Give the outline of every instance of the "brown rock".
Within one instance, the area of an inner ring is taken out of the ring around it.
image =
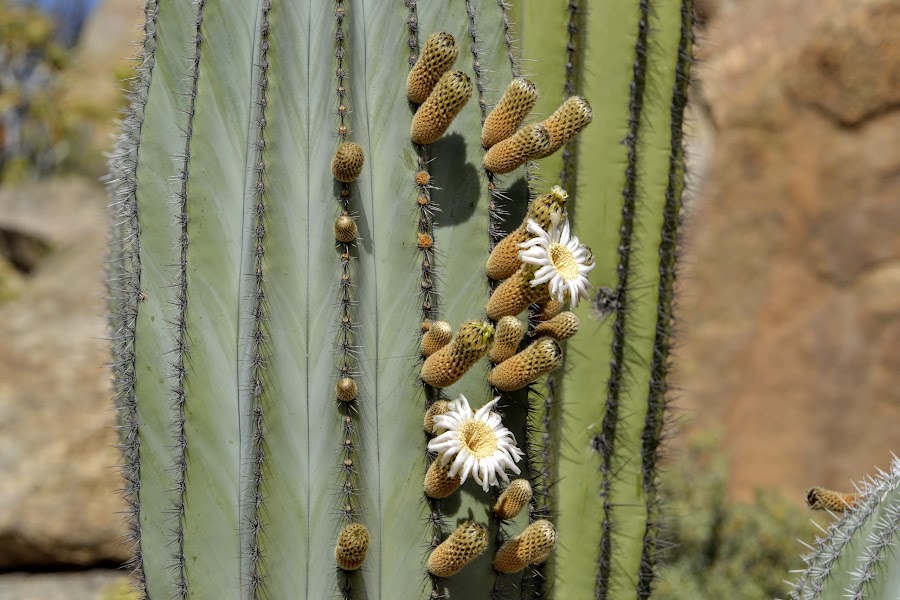
[[[900,36],[896,35],[900,27],[900,6],[895,2],[865,3],[858,9],[845,9],[843,17],[827,23],[804,49],[796,62],[789,84],[790,90],[801,100],[819,108],[844,125],[856,125],[869,118],[896,107],[900,102]]]
[[[110,372],[103,366],[109,361],[104,314],[103,262],[105,242],[105,193],[98,187],[73,179],[0,192],[0,226],[24,228],[48,242],[52,250],[29,276],[19,297],[0,306],[0,470],[5,476],[0,492],[0,569],[30,566],[83,565],[127,559],[130,550],[123,540],[122,502],[115,492],[121,485],[115,466],[119,461],[110,387]]]
[[[680,283],[683,344],[676,361],[676,387],[685,390],[681,404],[696,416],[693,427],[724,428],[723,445],[732,465],[732,495],[748,500],[757,486],[773,486],[803,502],[803,491],[814,484],[842,489],[900,450],[900,349],[900,202],[900,43],[895,33],[900,25],[900,6],[888,0],[762,0],[721,4],[706,32],[700,76],[703,103],[716,127],[716,139],[707,178],[686,231],[685,275]]]

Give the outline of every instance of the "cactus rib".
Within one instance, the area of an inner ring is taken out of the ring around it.
[[[339,477],[334,494],[340,500],[336,511],[343,526],[336,542],[335,557],[340,570],[337,575],[336,586],[341,598],[349,600],[353,597],[353,583],[351,573],[363,565],[369,542],[368,529],[359,522],[363,511],[359,501],[358,466],[360,458],[359,435],[355,420],[359,418],[354,404],[359,401],[359,387],[355,378],[360,375],[356,358],[359,326],[354,309],[353,251],[358,233],[358,229],[350,214],[352,191],[351,183],[357,179],[362,171],[362,148],[349,140],[349,70],[346,66],[347,51],[345,47],[346,33],[343,26],[348,14],[342,0],[335,0],[335,23],[334,36],[336,49],[335,90],[338,119],[337,134],[340,141],[335,161],[343,149],[355,154],[354,160],[344,169],[336,169],[332,161],[333,176],[340,183],[337,198],[341,210],[334,227],[339,257],[338,306],[338,336],[336,346],[337,410],[341,416],[338,471]]]
[[[267,103],[269,14],[272,2],[265,0],[260,5],[259,25],[254,50],[257,54],[256,83],[258,97],[255,106],[253,142],[250,146],[252,173],[248,202],[252,204],[252,249],[249,253],[252,257],[252,264],[250,288],[251,322],[250,328],[247,386],[250,391],[250,440],[247,459],[250,466],[247,506],[247,514],[243,517],[246,522],[246,580],[243,586],[251,600],[257,600],[263,588],[262,557],[259,543],[262,530],[261,510],[263,506],[266,421],[264,402],[269,374],[266,366],[268,362],[264,356],[268,342],[266,297],[268,290],[265,278],[266,226],[266,185],[267,179],[265,154]]]
[[[136,333],[138,326],[138,305],[141,299],[141,262],[139,209],[136,194],[139,149],[156,54],[158,5],[156,0],[146,0],[143,8],[145,23],[139,51],[135,57],[136,69],[133,87],[128,95],[129,104],[122,122],[122,130],[110,158],[110,178],[108,183],[115,213],[107,276],[109,322],[112,339],[112,355],[114,375],[115,405],[119,411],[118,420],[123,461],[120,469],[124,482],[121,492],[126,504],[128,540],[133,546],[133,555],[126,565],[132,572],[140,600],[146,600],[146,580],[142,548],[141,505],[141,444],[136,387]]]
[[[689,75],[692,62],[693,35],[692,24],[693,0],[685,0],[681,5],[681,22],[670,113],[669,173],[665,194],[662,229],[660,235],[657,323],[651,364],[647,415],[641,440],[642,481],[648,513],[637,584],[638,598],[650,598],[658,561],[661,516],[659,507],[657,465],[667,406],[668,378],[673,318],[674,282],[677,275],[676,261],[679,244],[678,232],[681,220],[682,196],[685,178],[683,135],[683,121],[688,99]]]
[[[191,151],[191,142],[194,130],[201,60],[202,26],[206,0],[199,0],[196,4],[196,14],[194,24],[193,54],[190,69],[190,79],[188,121],[184,136],[184,151],[177,176],[179,188],[176,193],[176,202],[178,206],[178,245],[180,254],[175,283],[177,314],[175,324],[175,346],[172,352],[174,358],[170,377],[174,383],[172,388],[173,404],[178,408],[174,425],[176,434],[176,456],[172,470],[175,474],[175,535],[172,565],[176,573],[172,594],[177,598],[186,599],[188,591],[188,582],[185,557],[185,529],[187,486],[186,476],[188,467],[188,434],[187,430],[185,381],[186,377],[185,355],[187,351],[188,326],[186,316],[188,297],[187,255],[189,234],[188,186]]]
[[[575,95],[578,83],[581,65],[578,61],[577,49],[584,43],[580,35],[580,0],[569,0],[567,7],[568,15],[567,31],[568,39],[566,47],[565,80],[563,88],[564,96],[569,97]],[[566,188],[571,187],[575,190],[576,186],[569,186],[569,180],[570,173],[577,169],[574,163],[575,156],[573,149],[576,142],[571,140],[564,145],[561,159],[560,180],[561,187]]]
[[[609,597],[613,564],[613,529],[615,505],[612,499],[612,481],[615,476],[615,446],[617,442],[620,401],[624,379],[626,334],[628,301],[627,291],[629,282],[633,227],[637,196],[637,157],[643,96],[647,73],[647,31],[650,12],[649,0],[639,0],[640,13],[635,48],[629,101],[628,130],[625,140],[627,165],[625,171],[624,199],[620,232],[618,281],[615,295],[618,307],[613,328],[611,370],[608,385],[606,410],[601,427],[603,450],[601,493],[603,497],[603,531],[600,543],[599,568],[597,572],[597,599],[604,600]]]

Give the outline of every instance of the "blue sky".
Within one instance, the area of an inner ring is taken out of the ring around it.
[[[44,8],[55,9],[71,3],[77,3],[77,0],[37,0],[38,5]],[[100,0],[80,0],[86,8],[93,9]]]

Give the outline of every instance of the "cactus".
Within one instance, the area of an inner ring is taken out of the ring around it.
[[[861,483],[856,494],[841,494],[817,488],[807,494],[811,507],[821,509],[836,507],[844,515],[828,527],[825,537],[817,539],[809,554],[803,557],[808,568],[799,572],[789,596],[792,600],[885,599],[900,597],[900,562],[896,552],[900,539],[900,460],[895,455],[889,472],[882,472],[876,477]]]
[[[452,0],[445,2],[370,0],[297,1],[196,0],[192,3],[147,0],[144,39],[129,109],[110,167],[115,210],[109,278],[115,378],[138,588],[144,598],[544,598],[647,598],[652,587],[658,534],[655,463],[663,420],[677,229],[683,183],[682,119],[691,62],[691,0],[563,1]],[[541,267],[555,235],[568,235],[567,213],[589,251],[574,240],[567,253],[578,286],[568,288]],[[505,391],[488,384],[495,321],[529,309],[530,326],[518,348],[496,349],[493,368]],[[489,116],[490,108],[522,74],[515,37],[530,62],[525,98],[511,92],[501,107],[516,114]],[[523,472],[517,509],[495,511],[508,470]],[[507,140],[544,130],[546,142],[493,164]],[[475,454],[448,454],[488,431],[501,437],[496,448],[479,437]],[[486,276],[485,267],[496,245],[502,275]],[[464,393],[482,410],[462,424]],[[576,303],[589,278],[594,287],[587,302]]]

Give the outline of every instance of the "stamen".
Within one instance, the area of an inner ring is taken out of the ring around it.
[[[558,243],[554,243],[549,245],[549,258],[556,270],[562,277],[566,281],[572,280],[578,278],[578,264],[572,252],[564,245]]]

